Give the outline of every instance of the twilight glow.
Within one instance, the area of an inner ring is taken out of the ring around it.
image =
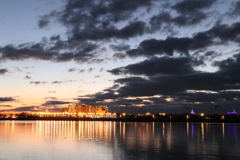
[[[107,105],[110,112],[124,112],[129,113],[142,111],[155,112],[169,112],[174,113],[185,112],[190,109],[200,113],[230,112],[234,109],[239,112],[240,86],[240,1],[236,0],[223,1],[217,0],[179,0],[175,1],[157,0],[136,0],[132,1],[118,0],[103,1],[97,0],[47,0],[41,1],[27,0],[23,1],[15,0],[1,0],[0,5],[1,36],[0,41],[0,111],[9,111],[59,111],[70,103],[83,103],[91,105]],[[218,109],[213,105],[221,105]]]

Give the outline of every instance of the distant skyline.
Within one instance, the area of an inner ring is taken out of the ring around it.
[[[240,0],[176,0],[172,1],[158,0],[136,0],[132,1],[116,0],[103,1],[95,0],[39,0],[0,0],[0,6],[0,82],[1,86],[0,99],[0,111],[9,111],[59,111],[70,103],[83,103],[91,105],[107,105],[110,112],[123,112],[132,113],[149,112],[153,113],[160,112],[174,113],[187,112],[194,108],[195,112],[216,113],[226,113],[235,109],[240,113]]]

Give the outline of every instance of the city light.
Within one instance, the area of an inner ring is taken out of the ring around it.
[[[121,113],[109,112],[107,106],[94,106],[83,104],[70,103],[67,108],[63,108],[58,112],[53,112],[50,110],[46,109],[46,111],[38,111],[34,112],[30,111],[22,112],[0,112],[0,119],[5,120],[3,119],[16,120],[82,120],[86,119],[91,121],[92,120],[100,120],[98,119],[109,121],[107,120],[114,121],[123,121],[121,120],[128,121],[141,121],[145,120],[150,121],[167,121],[172,122],[176,121],[183,122],[187,121],[212,122],[214,121],[219,122],[219,121],[224,122],[226,121],[231,122],[240,122],[240,117],[238,113],[234,110],[225,114],[210,114],[205,115],[205,113],[201,113],[195,114],[195,112],[192,108],[190,113],[186,114],[187,113],[177,114],[178,113],[173,114],[163,113],[164,112],[152,113],[148,112],[140,114],[140,113],[135,114],[125,113]]]

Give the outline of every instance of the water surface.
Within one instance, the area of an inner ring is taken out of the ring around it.
[[[165,160],[174,159],[190,160],[195,159],[199,160],[240,159],[240,124],[236,123],[181,123],[141,122],[124,122],[90,121],[0,121],[0,160],[89,160]]]

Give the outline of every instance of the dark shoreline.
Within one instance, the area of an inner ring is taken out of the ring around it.
[[[227,123],[240,123],[240,118],[238,117],[232,117],[223,119],[213,118],[210,119],[198,118],[187,119],[183,118],[85,118],[69,117],[65,118],[59,117],[24,117],[20,118],[0,118],[0,122],[2,120],[22,120],[26,121],[30,120],[42,121],[106,121],[125,122],[208,122]]]

